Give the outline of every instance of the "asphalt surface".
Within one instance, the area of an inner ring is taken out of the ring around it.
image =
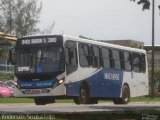
[[[0,114],[8,114],[12,113],[19,114],[25,114],[50,113],[66,113],[64,114],[71,113],[79,113],[96,112],[132,112],[136,113],[139,112],[146,113],[150,112],[155,113],[160,113],[160,103],[156,102],[158,103],[131,103],[127,105],[115,105],[111,103],[102,103],[94,105],[76,105],[73,103],[56,103],[44,105],[40,105],[38,106],[32,103],[10,104],[0,104]]]
[[[157,103],[131,103],[127,105],[115,105],[112,103],[102,103],[94,105],[76,105],[73,103],[58,103],[43,105],[38,106],[32,103],[10,104],[0,104],[0,120],[160,120],[160,102],[155,102]]]

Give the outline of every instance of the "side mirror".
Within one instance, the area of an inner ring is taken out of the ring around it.
[[[16,63],[15,58],[15,47],[11,47],[13,48],[9,49],[9,62],[13,65],[17,64]]]

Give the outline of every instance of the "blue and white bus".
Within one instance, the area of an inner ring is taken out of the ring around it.
[[[108,99],[112,100],[116,104],[127,104],[130,100],[131,97],[143,96],[148,95],[149,88],[148,81],[148,71],[146,54],[145,50],[127,47],[91,40],[79,38],[63,35],[42,35],[40,36],[31,36],[19,38],[14,48],[10,50],[10,61],[15,64],[14,70],[15,76],[17,80],[17,85],[14,89],[15,95],[17,97],[25,97],[34,98],[35,104],[42,105],[54,102],[58,98],[73,98],[76,104],[97,104],[99,99]]]

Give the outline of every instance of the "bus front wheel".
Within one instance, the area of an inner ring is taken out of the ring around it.
[[[128,104],[130,101],[130,91],[128,86],[126,85],[124,85],[122,91],[122,98],[117,98],[113,99],[114,104]]]
[[[89,104],[89,89],[87,85],[88,84],[82,84],[80,88],[79,94],[80,95],[74,98],[74,102],[77,104]]]
[[[46,102],[44,98],[34,98],[34,101],[36,105],[46,105]]]
[[[52,97],[36,97],[38,98],[34,98],[34,101],[36,105],[45,105],[51,103],[55,103],[55,99]]]
[[[90,98],[90,100],[89,104],[98,104],[98,99],[94,98]]]

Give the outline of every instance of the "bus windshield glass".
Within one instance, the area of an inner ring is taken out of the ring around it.
[[[16,53],[16,64],[15,68],[17,73],[47,73],[59,71],[61,69],[63,69],[63,63],[65,63],[61,60],[63,60],[63,48],[61,47],[49,47],[45,46],[47,47],[41,47],[35,48],[37,47],[31,48],[22,48],[17,50]]]

